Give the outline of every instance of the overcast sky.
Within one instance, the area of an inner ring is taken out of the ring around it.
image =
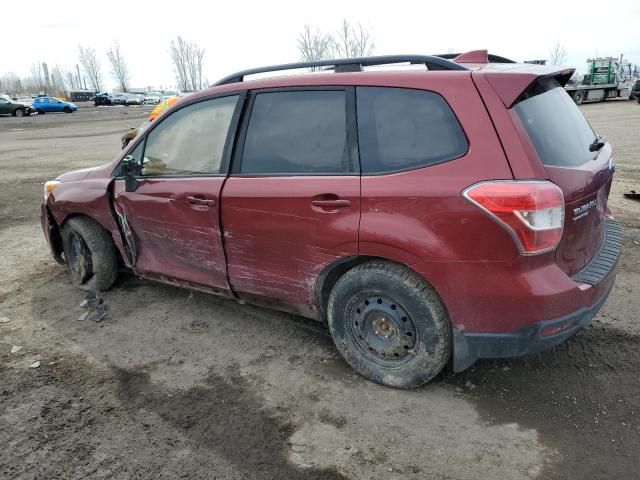
[[[306,23],[328,31],[337,30],[342,18],[362,24],[375,34],[376,54],[418,53],[425,54],[488,48],[490,52],[518,60],[547,58],[555,42],[559,41],[567,51],[569,64],[583,71],[586,58],[593,56],[617,56],[622,53],[634,63],[640,63],[640,0],[529,1],[464,0],[444,1],[389,2],[334,0],[314,2],[288,1],[225,2],[110,0],[106,2],[90,2],[75,0],[47,1],[29,1],[29,14],[12,17],[12,11],[5,5],[0,33],[0,75],[11,71],[26,77],[33,62],[47,62],[49,66],[73,67],[77,62],[77,44],[94,47],[100,55],[104,83],[112,89],[115,85],[107,64],[106,50],[117,39],[131,71],[131,85],[135,87],[173,85],[175,81],[168,51],[169,40],[179,35],[206,48],[204,73],[210,83],[236,70],[269,64],[297,61],[296,37]]]

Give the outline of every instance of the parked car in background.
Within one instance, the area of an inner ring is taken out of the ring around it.
[[[176,96],[180,96],[180,92],[176,91],[168,90],[166,90],[161,93],[164,99]]]
[[[58,112],[71,113],[77,110],[78,107],[73,103],[64,101],[55,97],[43,96],[34,99],[33,103],[33,107],[37,113],[41,114],[53,112]]]
[[[9,114],[17,117],[21,117],[25,115],[29,115],[34,112],[34,109],[30,106],[20,102],[12,99],[8,96],[0,96],[0,114],[5,115]]]
[[[117,93],[112,96],[111,99],[113,105],[125,105],[127,101],[127,95],[129,94],[123,93]]]
[[[125,101],[125,105],[142,105],[144,99],[143,95],[137,94],[131,94],[127,93],[126,95],[125,93],[126,98]]]
[[[31,97],[21,97],[16,99],[16,101],[30,107],[34,106],[33,105],[33,100],[35,100]]]
[[[97,93],[93,99],[94,103],[95,106],[106,105],[112,105],[112,98],[110,94],[106,92],[102,93]]]
[[[40,222],[55,259],[67,266],[72,283],[85,290],[107,290],[114,284],[122,264],[145,278],[206,291],[231,299],[274,307],[326,322],[338,351],[356,371],[375,382],[408,389],[432,380],[451,361],[454,371],[464,370],[480,358],[512,357],[535,353],[561,343],[591,322],[606,300],[614,284],[623,236],[607,205],[615,168],[611,144],[592,129],[563,86],[575,70],[564,66],[520,64],[475,50],[448,60],[438,56],[392,56],[297,63],[233,73],[212,87],[177,101],[132,140],[119,156],[104,166],[66,173],[45,184]],[[249,75],[306,68],[333,68],[329,71],[245,81]],[[366,66],[413,64],[412,70],[365,71]]]
[[[143,104],[148,105],[156,105],[162,101],[162,94],[159,92],[146,92],[148,93],[144,96],[143,103]]]

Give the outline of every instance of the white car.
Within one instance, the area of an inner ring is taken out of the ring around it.
[[[143,103],[143,104],[148,105],[155,105],[159,104],[162,100],[162,94],[158,92],[149,92],[144,96]]]

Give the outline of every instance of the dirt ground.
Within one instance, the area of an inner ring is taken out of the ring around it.
[[[126,276],[105,297],[112,314],[103,324],[78,320],[83,294],[71,286],[63,269],[50,258],[38,221],[43,182],[65,171],[106,162],[119,152],[119,137],[128,125],[139,125],[146,113],[140,108],[81,108],[77,113],[25,118],[0,118],[0,316],[10,320],[0,324],[0,477],[27,479],[178,479],[533,479],[627,479],[640,478],[640,202],[623,198],[622,191],[640,188],[640,104],[618,101],[581,107],[595,128],[610,139],[616,149],[617,173],[609,205],[624,227],[625,241],[618,279],[612,294],[593,325],[556,349],[523,359],[479,362],[463,374],[446,373],[424,388],[406,392],[378,386],[359,377],[339,358],[324,327],[300,318]]]

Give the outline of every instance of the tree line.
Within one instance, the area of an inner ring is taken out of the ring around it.
[[[103,63],[94,47],[79,45],[77,49],[77,62],[73,68],[56,65],[50,68],[46,62],[33,63],[28,77],[20,77],[11,71],[0,77],[0,92],[18,96],[23,94],[44,93],[52,95],[64,96],[66,92],[76,90],[89,90],[100,93],[104,88],[104,76]],[[205,49],[179,36],[170,41],[168,52],[174,69],[177,87],[182,91],[199,90],[206,86],[207,81],[203,76]],[[114,42],[105,52],[108,66],[108,74],[116,81],[118,91],[128,92],[131,86],[129,65],[118,42]]]
[[[15,95],[39,93],[43,92],[54,95],[63,95],[70,90],[91,90],[95,92],[103,91],[104,82],[102,61],[94,47],[79,45],[77,51],[77,63],[74,68],[63,67],[56,65],[50,69],[46,63],[39,62],[32,65],[29,76],[21,78],[11,72],[0,77],[0,93],[7,93]],[[360,23],[355,24],[344,18],[335,32],[325,31],[310,25],[304,25],[297,37],[296,46],[301,60],[308,61],[366,56],[373,54],[376,47],[374,34]],[[203,89],[209,83],[203,76],[206,50],[197,44],[179,36],[170,41],[168,51],[173,68],[178,89],[182,91],[191,91]],[[127,92],[130,87],[130,74],[129,65],[117,41],[105,51],[109,72],[120,91]],[[565,49],[557,42],[549,53],[550,64],[563,64],[567,57]]]

